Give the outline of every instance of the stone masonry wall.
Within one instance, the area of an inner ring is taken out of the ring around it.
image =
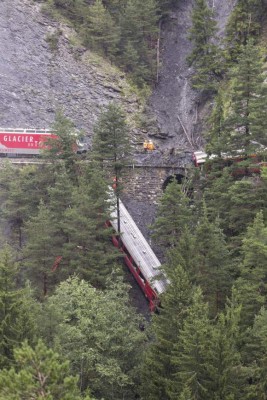
[[[124,196],[128,198],[128,197],[133,198],[138,202],[143,202],[149,205],[154,204],[156,205],[163,192],[163,187],[164,183],[169,177],[173,175],[178,174],[184,175],[184,169],[182,168],[154,167],[138,167],[134,166],[131,168],[129,167],[125,172],[122,181]]]

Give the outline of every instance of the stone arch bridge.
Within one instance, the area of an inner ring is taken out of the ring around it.
[[[141,155],[133,165],[129,165],[125,171],[122,180],[123,191],[122,198],[123,201],[139,228],[147,239],[150,239],[151,230],[150,226],[155,220],[157,206],[166,186],[175,177],[179,184],[184,177],[188,177],[193,166],[192,157],[192,152],[181,152],[175,155],[169,155],[165,156],[156,150],[153,154],[147,156]]]

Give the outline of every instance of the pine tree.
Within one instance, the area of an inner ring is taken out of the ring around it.
[[[232,69],[231,76],[230,102],[226,111],[224,137],[222,141],[223,152],[224,151],[237,156],[242,152],[245,156],[261,151],[261,145],[267,146],[267,133],[266,129],[265,116],[267,108],[267,87],[265,81],[264,69],[259,50],[251,40],[242,48],[242,52],[239,57],[237,66]]]
[[[76,186],[74,186],[67,173],[63,165],[59,170],[54,172],[54,183],[48,189],[48,206],[51,213],[56,226],[58,227],[58,232],[62,231],[62,226],[64,223],[64,215],[67,209],[72,206],[72,197],[73,191],[77,190]]]
[[[234,179],[230,172],[228,168],[225,168],[217,170],[217,165],[216,167],[211,163],[211,171],[208,172],[208,178],[205,182],[204,192],[206,205],[211,220],[216,220],[217,217],[220,220],[221,226],[226,235],[229,236],[233,233],[229,231],[229,216],[230,203],[229,188],[233,185]]]
[[[117,174],[119,179],[121,170],[128,163],[132,152],[131,149],[129,130],[124,113],[120,107],[114,103],[110,103],[105,110],[102,111],[98,120],[94,128],[93,151],[93,158],[97,161],[102,162],[107,159],[115,174]]]
[[[236,5],[230,16],[226,29],[226,39],[228,56],[231,61],[236,61],[238,56],[241,51],[241,47],[247,44],[250,38],[254,38],[260,35],[262,18],[266,9],[266,6],[262,0],[239,0]]]
[[[242,256],[241,273],[240,277],[236,282],[236,286],[238,293],[238,298],[242,306],[241,319],[243,330],[252,326],[254,317],[259,311],[261,307],[265,302],[267,290],[266,286],[267,280],[266,272],[267,242],[267,228],[263,220],[263,213],[261,212],[256,215],[253,225],[249,226],[246,234],[243,240],[242,248],[241,252]]]
[[[247,362],[245,371],[249,379],[250,384],[247,384],[244,389],[243,399],[244,398],[248,400],[257,399],[263,400],[266,398],[267,388],[266,378],[267,368],[267,345],[266,347],[267,339],[267,313],[266,308],[262,307],[259,313],[255,317],[254,324],[247,341],[246,354],[246,360]]]
[[[165,267],[168,272],[169,268],[171,271],[176,265],[180,265],[192,279],[195,275],[196,267],[196,243],[198,239],[195,235],[191,233],[188,225],[186,225],[183,230],[179,239],[176,245],[168,251],[166,255],[167,257],[167,261]]]
[[[186,384],[190,390],[195,400],[199,399],[204,400],[213,399],[213,393],[210,392],[211,381],[210,370],[211,367],[210,358],[211,325],[208,317],[208,307],[204,302],[200,288],[196,288],[192,300],[192,304],[189,309],[182,328],[177,337],[177,341],[174,347],[172,359],[172,364],[176,371],[173,375],[169,390],[170,399],[177,399]]]
[[[122,37],[121,43],[122,51],[121,62],[131,74],[134,83],[142,87],[145,81],[151,81],[155,72],[156,56],[156,39],[157,31],[158,9],[158,3],[154,0],[147,0],[145,3],[140,0],[129,0],[126,5],[121,21]]]
[[[162,296],[161,301],[162,307],[159,314],[153,316],[152,327],[155,337],[145,354],[144,361],[142,367],[142,393],[144,399],[151,400],[167,400],[171,398],[169,395],[169,387],[173,381],[173,375],[177,370],[176,366],[172,363],[172,356],[173,350],[176,345],[192,300],[192,288],[187,274],[180,265],[177,264],[171,268],[166,268],[170,282],[166,291]]]
[[[224,129],[224,94],[221,88],[217,94],[215,98],[214,103],[211,114],[209,118],[210,129],[208,131],[205,135],[208,141],[206,146],[206,150],[209,155],[214,154],[221,158],[223,149],[224,150],[222,141],[223,137]]]
[[[35,348],[30,347],[25,341],[21,348],[17,348],[14,352],[16,369],[4,370],[0,371],[0,400],[7,400],[34,399],[59,400],[82,400],[77,385],[77,378],[69,374],[69,363],[66,361],[62,362],[61,357],[52,350],[47,348],[40,339]],[[83,400],[90,400],[89,395]]]
[[[13,359],[13,351],[14,347],[19,345],[21,341],[27,339],[32,340],[36,331],[35,321],[31,318],[35,308],[34,302],[30,295],[30,291],[26,289],[17,289],[16,284],[18,277],[18,267],[13,260],[10,248],[6,247],[0,252],[0,368],[11,366],[10,365]]]
[[[79,139],[79,134],[76,130],[72,121],[63,115],[61,111],[56,114],[55,120],[52,126],[52,130],[56,138],[49,138],[45,141],[42,155],[53,163],[60,168],[59,159],[63,160],[65,168],[73,182],[76,182],[77,176],[77,163],[79,159],[76,154],[77,142],[78,137]]]
[[[204,203],[203,211],[203,215],[200,219],[195,232],[197,240],[196,239],[195,256],[195,280],[202,288],[205,299],[209,304],[211,315],[215,316],[218,312],[223,309],[226,296],[229,294],[233,279],[230,273],[231,261],[229,252],[226,244],[225,237],[221,229],[220,229],[218,221],[212,222],[209,221],[205,204]]]
[[[218,314],[218,319],[212,330],[212,336],[210,345],[211,355],[211,378],[212,382],[211,391],[213,395],[213,399],[237,399],[240,394],[240,387],[243,383],[243,377],[241,373],[241,356],[239,351],[240,319],[241,306],[236,304],[234,297],[227,304],[224,313]]]
[[[31,217],[26,226],[27,243],[23,251],[25,259],[24,261],[29,279],[38,287],[39,291],[38,295],[41,297],[47,295],[48,289],[51,289],[52,281],[52,270],[56,257],[62,255],[57,252],[61,251],[61,243],[56,235],[57,229],[54,223],[52,214],[48,208],[41,201],[38,214],[39,215]]]
[[[152,226],[153,234],[152,232],[152,237],[156,239],[159,244],[165,247],[175,246],[177,243],[186,225],[189,224],[192,217],[192,212],[189,206],[189,199],[175,179],[167,186],[167,187],[161,198],[157,213],[156,221]]]
[[[264,208],[264,199],[258,195],[259,186],[256,179],[252,177],[253,178],[244,178],[241,180],[236,182],[229,188],[228,193],[229,204],[228,205],[228,215],[227,219],[228,225],[233,236],[238,236],[236,246],[240,241],[240,236],[245,232],[248,225],[252,223],[256,215],[260,210]]]
[[[106,279],[111,270],[112,264],[118,259],[119,254],[111,243],[112,230],[106,227],[106,223],[110,218],[110,213],[113,206],[109,197],[109,193],[107,185],[103,177],[103,173],[100,169],[91,165],[79,180],[79,186],[73,193],[71,202],[72,206],[66,209],[64,217],[63,230],[68,239],[64,245],[62,250],[63,260],[70,273],[79,273],[80,276],[87,279],[93,285],[99,287],[105,286]]]
[[[122,189],[122,171],[130,161],[132,151],[128,126],[127,125],[125,116],[121,108],[117,104],[110,103],[105,111],[102,112],[94,129],[95,135],[93,141],[93,159],[102,163],[103,168],[106,160],[108,162],[108,166],[111,170],[110,172],[114,175],[114,180],[117,212],[118,232],[120,232],[120,219],[119,200]]]
[[[179,396],[178,400],[194,400],[193,395],[192,397],[192,393],[189,387],[187,386],[189,385],[185,385],[180,395]]]
[[[70,361],[72,371],[76,374],[80,373],[80,387],[84,390],[89,386],[96,398],[117,399],[126,398],[130,400],[136,398],[138,378],[138,367],[146,334],[139,329],[139,323],[143,321],[128,304],[128,288],[122,280],[117,278],[115,271],[110,274],[111,281],[108,285],[108,289],[104,291],[97,290],[88,283],[75,277],[69,279],[61,284],[47,303],[48,308],[52,311],[52,316],[57,319],[54,335],[59,352],[66,355]]]
[[[119,26],[114,21],[112,16],[108,10],[103,4],[103,0],[96,0],[89,8],[87,17],[83,29],[83,35],[85,44],[88,45],[88,44],[92,45],[94,49],[98,50],[102,50],[105,56],[113,56],[117,53],[117,48],[120,36]]]
[[[18,170],[13,170],[14,175],[6,187],[5,201],[2,205],[3,211],[3,215],[10,225],[13,235],[13,242],[17,247],[21,248],[23,244],[23,228],[25,223],[31,215],[35,215],[38,210],[38,205],[42,196],[45,196],[46,191],[46,187],[40,179],[40,176],[37,172],[37,167],[30,165]],[[49,185],[50,176],[44,181]]]
[[[196,71],[192,79],[194,88],[210,91],[216,90],[217,85],[222,75],[222,59],[219,48],[215,43],[216,41],[216,24],[212,10],[207,4],[206,0],[195,0],[195,3],[192,14],[192,26],[189,37],[193,44],[193,49],[188,58],[188,62],[193,65]]]

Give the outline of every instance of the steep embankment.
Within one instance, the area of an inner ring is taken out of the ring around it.
[[[100,107],[113,100],[119,100],[123,102],[128,113],[133,113],[137,110],[136,96],[129,94],[129,88],[122,74],[108,64],[105,64],[83,48],[72,45],[76,40],[73,30],[64,24],[52,21],[41,12],[41,3],[35,3],[30,0],[5,0],[0,2],[0,127],[49,127],[54,120],[55,112],[60,109],[73,120],[78,128],[84,128],[90,135],[94,123],[99,115]]]
[[[159,82],[154,91],[150,101],[151,110],[156,117],[158,127],[161,134],[166,135],[167,139],[159,140],[161,148],[184,148],[189,149],[201,147],[202,139],[201,135],[203,122],[203,117],[205,114],[205,104],[199,96],[198,92],[191,89],[190,80],[193,70],[189,68],[186,59],[192,48],[192,45],[188,38],[188,31],[191,25],[191,16],[193,0],[179,0],[177,9],[171,13],[170,18],[164,22],[161,32],[161,57],[162,67],[159,76]],[[237,0],[210,0],[210,6],[214,7],[216,18],[218,22],[219,36],[223,35],[226,22]]]

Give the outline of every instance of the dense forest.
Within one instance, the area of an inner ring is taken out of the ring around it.
[[[228,22],[225,39],[218,38],[212,6],[205,0],[195,0],[192,12],[192,25],[189,35],[194,47],[187,61],[194,70],[192,85],[205,99],[212,99],[213,104],[205,134],[208,159],[203,168],[190,167],[186,181],[179,185],[174,178],[166,188],[159,202],[156,220],[151,228],[153,242],[161,248],[164,255],[163,271],[169,282],[166,292],[162,295],[160,308],[148,321],[131,306],[120,252],[113,247],[110,238],[113,230],[105,225],[123,190],[123,173],[134,152],[126,116],[120,106],[112,103],[102,111],[95,125],[92,150],[82,157],[73,151],[75,140],[73,123],[62,114],[57,114],[53,128],[58,136],[43,151],[41,163],[17,168],[7,161],[0,168],[1,228],[0,289],[0,400],[79,400],[139,399],[148,400],[261,400],[267,399],[267,174],[266,159],[267,137],[266,111],[267,105],[265,18],[266,2],[259,0],[238,0]],[[133,0],[48,0],[43,2],[43,11],[56,17],[68,19],[79,32],[82,42],[122,68],[137,85],[151,85],[156,77],[157,36],[160,22],[179,1]],[[115,201],[110,199],[110,186],[115,175]]]

